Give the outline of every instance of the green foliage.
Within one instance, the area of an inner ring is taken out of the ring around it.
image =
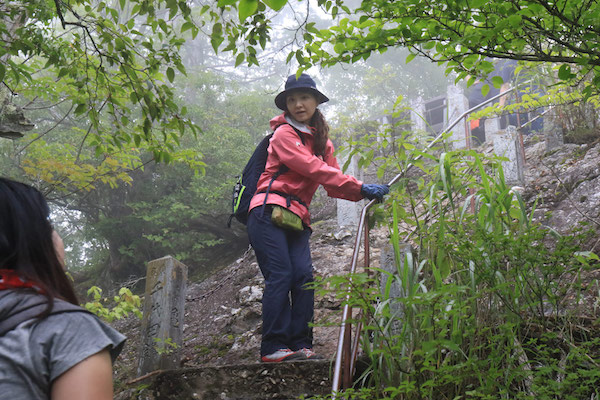
[[[167,163],[181,156],[174,150],[186,130],[197,133],[198,129],[186,115],[187,110],[176,103],[172,85],[177,72],[182,75],[187,74],[178,54],[184,41],[183,32],[191,30],[193,38],[199,32],[191,17],[191,10],[186,2],[169,0],[143,1],[136,0],[99,2],[84,0],[73,2],[16,1],[0,6],[0,74],[3,85],[20,96],[14,100],[33,110],[46,109],[59,104],[55,112],[71,123],[68,129],[80,139],[67,148],[42,150],[49,141],[42,137],[50,130],[32,137],[31,159],[25,161],[24,170],[35,180],[46,180],[48,185],[89,190],[98,181],[115,186],[120,182],[130,182],[124,171],[142,167],[140,151],[149,153],[154,161]]]
[[[486,58],[508,58],[520,60],[550,62],[559,64],[557,75],[563,81],[571,81],[592,74],[593,80],[583,90],[585,97],[596,93],[600,86],[599,37],[595,28],[600,12],[600,5],[595,1],[563,0],[553,4],[543,0],[522,0],[509,2],[481,1],[464,2],[460,0],[424,2],[416,0],[365,0],[355,7],[353,2],[339,0],[319,0],[318,4],[336,23],[320,30],[310,18],[300,21],[297,28],[304,40],[304,49],[291,49],[287,58],[288,62],[294,60],[304,69],[317,64],[329,66],[339,63],[355,63],[393,47],[408,47],[413,53],[407,57],[407,62],[420,55],[440,63],[445,63],[449,71],[456,71],[459,80],[471,76],[470,84],[479,76],[485,76],[493,70],[493,66]],[[217,2],[216,10],[205,9],[214,22],[213,38],[215,50],[238,52],[236,42],[249,43],[247,54],[252,55],[255,44],[260,43],[262,48],[270,38],[272,11],[259,1],[251,2],[233,0]],[[239,11],[239,21],[228,16],[236,7]],[[248,65],[255,63],[255,58],[249,58]]]
[[[189,137],[181,139],[179,152],[186,152],[192,155],[202,151],[206,167],[201,174],[187,163],[175,162],[168,165],[151,163],[131,174],[131,185],[122,185],[117,188],[99,186],[92,195],[85,195],[78,199],[77,208],[86,212],[87,222],[93,229],[91,237],[103,237],[109,251],[98,248],[111,263],[110,273],[113,279],[124,280],[132,276],[143,276],[147,261],[169,254],[188,266],[192,279],[198,279],[236,257],[236,250],[248,246],[236,230],[227,228],[226,223],[230,210],[231,187],[250,155],[256,143],[268,128],[268,121],[272,114],[270,98],[248,88],[234,85],[217,74],[196,72],[185,79],[182,95],[197,124],[204,132],[196,138]],[[102,268],[106,270],[107,261],[101,262]]]
[[[93,285],[86,293],[93,296],[93,300],[84,304],[84,307],[89,311],[109,322],[126,317],[131,313],[132,313],[139,318],[142,318],[142,314],[139,308],[141,304],[140,296],[134,294],[127,288],[122,288],[118,290],[118,295],[114,296],[112,300],[114,304],[111,309],[103,305],[109,303],[109,299],[102,297],[102,288]]]
[[[202,129],[203,135],[181,137],[177,148],[170,153],[173,157],[170,163],[154,163],[151,151],[144,143],[97,157],[94,151],[81,145],[86,133],[84,121],[69,121],[54,129],[51,134],[29,134],[19,141],[0,140],[0,168],[5,176],[11,176],[21,180],[28,178],[42,190],[53,206],[53,216],[68,249],[68,265],[89,276],[86,289],[92,284],[104,285],[111,280],[128,281],[133,277],[144,275],[146,262],[169,254],[189,266],[191,279],[198,279],[235,258],[237,250],[246,248],[247,244],[239,229],[227,229],[226,223],[230,210],[231,187],[257,143],[269,128],[268,121],[275,113],[271,97],[249,84],[238,85],[226,75],[206,72],[201,65],[191,69],[189,76],[176,81],[176,88],[182,104],[186,104],[195,125]],[[30,114],[42,131],[52,128],[57,122],[48,117],[48,110],[39,110]],[[68,111],[68,107],[58,106],[59,111]]]
[[[171,354],[180,347],[170,337],[164,340],[160,338],[153,338],[153,341],[156,343],[154,347],[156,351],[159,355],[167,355]]]
[[[396,264],[394,273],[371,267],[372,272],[328,279],[322,287],[337,293],[343,301],[350,290],[349,305],[363,311],[358,318],[364,327],[361,340],[366,366],[354,391],[341,393],[335,398],[406,399],[510,398],[515,399],[579,399],[597,396],[600,383],[597,327],[583,317],[591,304],[586,304],[587,273],[598,267],[599,256],[582,250],[588,234],[584,231],[563,237],[533,221],[535,206],[527,207],[520,195],[505,184],[500,159],[484,156],[472,150],[447,152],[441,146],[425,153],[419,145],[407,146],[403,143],[419,143],[404,134],[390,146],[405,150],[392,152],[396,159],[387,162],[386,167],[402,171],[421,154],[425,161],[416,162],[418,170],[395,185],[386,206]],[[406,253],[400,244],[409,238],[416,251]],[[378,160],[376,151],[372,158],[363,156],[363,161]],[[358,145],[356,154],[363,154]]]

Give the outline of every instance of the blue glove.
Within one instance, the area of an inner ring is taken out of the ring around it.
[[[361,194],[370,200],[376,199],[381,200],[383,196],[389,193],[389,185],[373,184],[363,184],[361,188]]]

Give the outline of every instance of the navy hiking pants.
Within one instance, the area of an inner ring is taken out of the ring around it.
[[[268,355],[284,347],[295,351],[303,348],[312,348],[312,330],[308,327],[313,318],[314,291],[303,286],[313,281],[312,266],[309,244],[311,229],[305,228],[302,232],[285,230],[272,224],[271,219],[272,206],[266,205],[263,213],[263,207],[256,207],[250,213],[247,225],[249,239],[257,258],[258,263],[265,280],[265,287],[262,302],[262,331],[261,356]]]

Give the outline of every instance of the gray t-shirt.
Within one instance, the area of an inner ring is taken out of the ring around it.
[[[122,349],[126,338],[116,330],[101,321],[93,315],[83,312],[65,312],[51,315],[42,320],[27,320],[0,338],[0,397],[4,399],[25,399],[30,400],[49,399],[51,384],[54,380],[66,371],[83,360],[105,349],[109,349],[113,362]]]

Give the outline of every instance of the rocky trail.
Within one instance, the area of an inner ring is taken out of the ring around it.
[[[315,350],[328,358],[323,362],[305,362],[289,364],[280,370],[258,362],[260,341],[262,278],[252,251],[248,251],[233,263],[202,282],[189,282],[186,296],[181,371],[135,380],[140,332],[140,321],[134,317],[118,321],[112,324],[129,337],[125,351],[116,363],[116,399],[192,399],[242,399],[293,398],[288,389],[291,384],[305,394],[324,394],[329,392],[330,361],[335,353],[340,317],[340,303],[333,295],[317,296],[315,307]],[[599,142],[583,145],[567,144],[548,152],[543,141],[536,137],[526,137],[526,181],[522,191],[524,199],[531,205],[537,199],[536,219],[560,232],[567,233],[583,221],[590,227],[600,231],[600,146]],[[349,268],[354,242],[354,231],[338,228],[334,216],[330,213],[329,217],[315,223],[311,244],[315,276],[324,277],[345,274]],[[586,278],[589,283],[589,294],[581,301],[587,303],[590,316],[597,315],[598,290],[597,285],[600,273],[592,271]],[[371,240],[372,259],[379,263],[379,250],[388,242],[385,227],[374,230]],[[600,235],[596,235],[588,250],[600,252]],[[197,383],[203,380],[205,391],[199,391]]]

